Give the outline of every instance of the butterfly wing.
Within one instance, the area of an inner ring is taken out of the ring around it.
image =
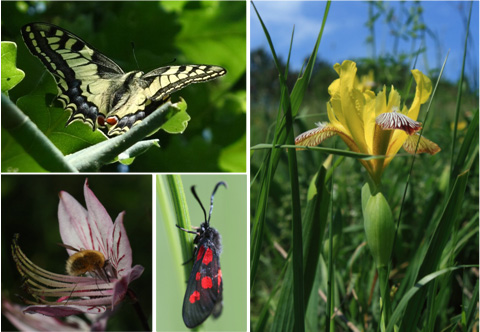
[[[180,66],[169,66],[156,69],[146,74],[142,77],[149,85],[145,92],[148,98],[155,101],[165,99],[174,92],[194,83],[200,83],[209,81],[224,75],[226,74],[226,70],[220,66],[208,65],[182,65]]]
[[[189,279],[184,299],[182,314],[185,325],[190,328],[196,327],[204,321],[212,312],[215,317],[219,316],[221,312],[223,284],[222,274],[219,261],[219,256],[215,248],[207,241],[204,243],[200,243],[196,255],[194,264]]]
[[[45,23],[31,23],[22,27],[21,33],[25,43],[32,54],[40,59],[49,72],[53,75],[58,87],[58,99],[62,102],[64,109],[71,111],[71,115],[66,125],[76,120],[81,120],[91,126],[95,130],[98,116],[103,119],[107,116],[112,90],[112,82],[118,81],[124,74],[123,70],[114,62],[72,33],[53,25]],[[102,120],[98,122],[102,126]]]
[[[109,135],[120,134],[127,131],[134,125],[142,120],[166,102],[171,94],[191,84],[209,81],[226,74],[226,70],[220,66],[202,65],[183,65],[181,66],[173,66],[161,67],[143,75],[139,72],[133,72],[126,74],[127,78],[126,81],[130,81],[130,84],[121,86],[116,90],[112,108],[109,113],[106,122],[115,124],[109,130]]]
[[[67,125],[76,120],[81,120],[91,126],[94,131],[97,126],[108,128],[107,136],[112,136],[124,133],[154,111],[166,101],[170,94],[193,83],[205,82],[227,74],[226,70],[220,66],[200,65],[169,66],[156,69],[146,74],[139,71],[134,71],[126,73],[114,62],[72,33],[56,26],[45,23],[32,23],[24,26],[21,31],[24,40],[31,53],[39,58],[54,77],[58,87],[58,99],[62,102],[64,109],[72,111]]]

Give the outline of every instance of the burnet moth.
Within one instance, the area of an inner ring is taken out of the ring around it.
[[[222,272],[220,268],[219,256],[222,250],[221,243],[221,237],[218,231],[210,226],[210,220],[213,208],[213,202],[214,196],[218,188],[222,185],[227,188],[226,182],[218,182],[213,190],[210,201],[210,209],[208,218],[204,207],[195,190],[195,186],[190,187],[194,196],[199,203],[204,213],[205,221],[198,227],[194,227],[195,231],[188,230],[176,225],[179,229],[192,234],[196,234],[194,241],[195,248],[193,254],[193,267],[188,282],[183,304],[182,314],[185,325],[189,328],[194,328],[202,323],[212,314],[214,318],[219,317],[222,311],[223,303],[223,285]]]

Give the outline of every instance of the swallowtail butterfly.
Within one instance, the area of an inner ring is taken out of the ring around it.
[[[139,71],[133,71],[126,73],[113,61],[72,33],[54,25],[45,23],[31,23],[22,27],[21,33],[25,43],[33,55],[39,58],[44,65],[53,76],[58,86],[58,99],[62,102],[64,109],[72,112],[67,125],[76,120],[81,120],[91,126],[93,130],[97,128],[105,128],[109,137],[124,133],[151,113],[168,100],[170,94],[185,87],[190,84],[204,82],[217,78],[226,74],[226,70],[220,66],[208,65],[190,65],[168,66],[159,68],[146,73]]]

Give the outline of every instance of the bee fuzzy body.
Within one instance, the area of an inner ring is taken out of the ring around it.
[[[105,265],[105,259],[104,255],[100,252],[95,250],[82,250],[70,256],[66,263],[66,272],[70,275],[74,276],[78,276],[84,274],[88,272],[95,272],[102,269]]]

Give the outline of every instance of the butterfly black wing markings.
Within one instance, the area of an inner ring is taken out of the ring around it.
[[[62,103],[64,109],[70,111],[71,115],[66,126],[76,120],[80,120],[91,126],[94,131],[97,127],[107,128],[109,137],[124,133],[151,113],[168,100],[170,94],[183,88],[190,84],[209,81],[226,74],[226,70],[222,67],[211,65],[187,65],[162,67],[151,71],[145,74],[139,70],[126,73],[114,62],[74,34],[57,26],[45,23],[31,23],[22,27],[21,32],[26,45],[34,56],[38,57],[50,73],[54,76],[58,89],[58,98]]]

